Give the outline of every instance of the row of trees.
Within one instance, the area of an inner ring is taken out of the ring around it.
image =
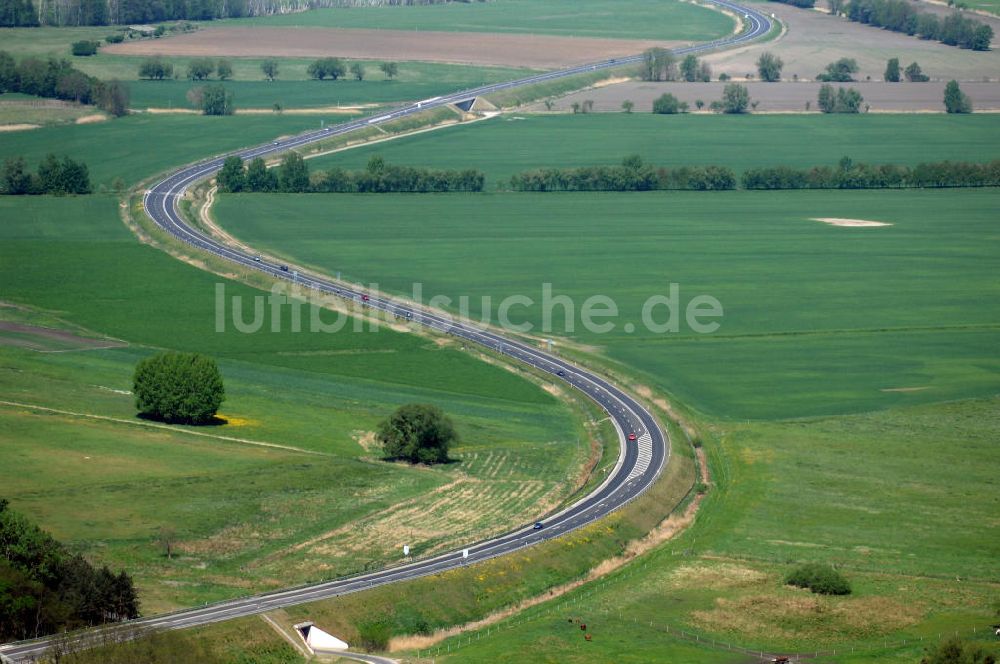
[[[9,158],[5,160],[0,178],[0,194],[8,195],[75,194],[91,194],[91,187],[87,165],[64,156],[60,161],[54,154],[49,154],[40,163],[36,173],[30,173],[23,157]]]
[[[189,62],[187,70],[187,78],[199,81],[210,79],[214,72],[218,74],[219,79],[224,81],[233,77],[233,68],[231,62],[225,59],[215,60],[207,58],[200,58]],[[157,56],[146,59],[140,63],[138,70],[139,77],[151,80],[162,80],[174,77],[174,65]]]
[[[285,156],[279,168],[268,170],[262,158],[253,159],[247,167],[239,157],[228,157],[216,179],[221,191],[228,192],[343,193],[413,193],[478,192],[484,189],[485,176],[478,170],[435,170],[389,165],[378,155],[373,156],[363,171],[347,171],[339,168],[311,175],[306,163],[299,154],[292,152]]]
[[[724,87],[722,99],[710,102],[709,109],[717,113],[738,114],[745,113],[751,106],[756,107],[756,102],[751,102],[748,87],[739,84],[731,83]],[[689,105],[685,102],[680,100],[674,95],[670,93],[665,93],[653,101],[652,113],[657,114],[677,114],[689,112]],[[704,103],[700,100],[695,103],[700,111]],[[623,105],[627,112],[631,112],[631,107]]]
[[[884,74],[884,80],[887,82],[900,82],[903,75],[908,82],[928,82],[930,77],[923,73],[920,65],[916,62],[910,63],[905,69],[901,69],[899,59],[897,58],[891,58],[887,61],[887,65]]]
[[[643,162],[640,156],[633,155],[624,159],[620,166],[599,166],[568,169],[541,169],[514,174],[510,181],[510,188],[515,191],[540,192],[567,191],[641,191],[664,190],[730,190],[736,188],[737,180],[732,170],[727,167],[714,166],[698,167],[684,167],[676,169],[655,168]]]
[[[640,74],[642,79],[648,81],[669,81],[710,82],[712,74],[710,65],[706,61],[701,61],[691,53],[679,61],[675,55],[667,49],[656,47],[644,51]]]
[[[796,169],[784,166],[749,169],[742,174],[743,189],[754,190],[814,189],[872,189],[895,188],[939,188],[1000,186],[1000,160],[982,164],[955,162],[922,163],[914,167],[890,164],[876,165],[856,164],[845,156],[836,168],[816,167],[809,169]]]
[[[0,27],[37,27],[39,24],[38,14],[31,0],[4,0],[0,5]]]
[[[0,24],[5,27],[47,25],[65,26],[156,23],[173,20],[207,20],[285,13],[323,7],[369,6],[389,3],[372,0],[38,0],[38,9],[30,0],[8,0],[16,5],[13,17],[0,13],[0,19],[21,22]],[[406,4],[436,4],[453,0],[407,0]],[[33,22],[25,22],[29,16],[34,18]],[[9,1],[5,0],[0,7],[4,7]]]
[[[905,0],[851,0],[846,7],[846,15],[849,20],[919,37],[923,39],[940,41],[945,44],[973,50],[984,51],[989,50],[993,34],[992,27],[978,20],[971,19],[956,11],[942,19],[936,14],[917,10],[915,6]]]
[[[366,69],[362,63],[354,62],[349,65],[339,58],[328,57],[316,60],[308,66],[307,71],[311,78],[321,80],[328,79],[334,80],[346,76],[348,71],[354,79],[360,81],[366,77]],[[233,68],[231,62],[225,59],[216,60],[205,58],[189,61],[186,77],[198,81],[210,79],[215,73],[221,81],[230,80],[233,76]],[[153,56],[142,61],[138,68],[138,77],[153,80],[175,79],[175,69],[174,65],[158,56]],[[272,81],[277,78],[279,71],[278,61],[274,59],[265,59],[260,66],[266,80]],[[391,79],[398,75],[399,67],[396,62],[381,62],[379,68],[387,79]]]
[[[38,637],[60,631],[130,619],[139,616],[139,606],[132,580],[124,571],[116,574],[107,567],[95,568],[79,555],[71,555],[63,545],[19,514],[9,509],[8,501],[0,498],[0,641]]]
[[[33,57],[24,58],[19,63],[7,51],[0,51],[0,93],[15,92],[50,98],[54,98],[86,104],[94,104],[112,115],[121,116],[128,113],[129,90],[126,84],[118,80],[101,81],[74,68],[67,60],[51,58],[44,59]]]

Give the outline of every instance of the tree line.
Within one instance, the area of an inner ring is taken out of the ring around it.
[[[27,57],[18,62],[7,51],[0,51],[0,93],[15,92],[94,105],[117,117],[128,114],[129,90],[126,84],[118,80],[102,81],[75,69],[66,59]]]
[[[929,40],[936,40],[948,45],[980,51],[989,50],[993,34],[992,27],[980,21],[969,18],[956,11],[942,19],[936,14],[919,11],[906,0],[851,0],[844,9],[845,14],[849,20]],[[834,14],[841,8],[836,6]]]
[[[23,157],[9,158],[5,160],[0,177],[0,194],[10,195],[73,194],[91,194],[91,187],[88,168],[84,163],[75,161],[66,156],[60,160],[53,154],[49,154],[40,163],[36,173],[30,173]]]
[[[746,170],[738,181],[732,170],[725,166],[691,166],[669,169],[655,167],[645,163],[639,155],[631,155],[615,166],[597,166],[562,169],[552,168],[527,171],[513,175],[509,184],[512,191],[533,192],[692,190],[699,191],[735,190],[739,186],[748,190],[925,188],[1000,186],[1000,160],[982,164],[950,161],[919,164],[913,167],[892,164],[872,165],[856,163],[846,156],[834,167],[820,166],[807,169],[798,169],[786,166],[754,168]]]
[[[799,169],[783,166],[747,169],[742,176],[742,187],[749,190],[830,189],[938,188],[1000,186],[1000,160],[982,164],[963,162],[949,162],[921,163],[914,167],[892,164],[872,165],[854,162],[845,156],[836,167],[823,166],[806,169]]]
[[[124,571],[115,574],[106,566],[95,568],[81,556],[71,554],[65,546],[21,515],[11,510],[7,500],[0,499],[0,641],[33,638],[62,631],[132,619],[139,616],[139,604],[131,577]]]
[[[378,155],[372,157],[364,170],[352,171],[336,168],[329,171],[311,174],[305,160],[298,154],[293,152],[286,155],[279,166],[269,170],[262,158],[256,158],[247,165],[238,157],[227,157],[217,177],[218,188],[224,192],[342,193],[417,193],[480,192],[484,189],[485,177],[481,171],[471,169],[457,170],[439,170],[392,165],[388,164]]]
[[[37,9],[32,0],[4,0],[0,5],[0,27],[31,27],[39,25],[66,26],[130,24],[154,23],[171,20],[208,20],[287,13],[325,7],[345,7],[383,5],[424,5],[466,0],[215,0],[38,0]]]
[[[670,81],[707,82],[711,81],[712,74],[710,65],[704,61],[700,61],[695,55],[690,54],[679,60],[669,49],[655,47],[646,50],[643,54],[643,58],[640,70],[640,77],[646,81]]]
[[[657,168],[645,163],[639,155],[632,155],[624,159],[620,166],[596,166],[561,169],[553,168],[532,170],[516,174],[511,177],[509,185],[512,190],[526,192],[584,191],[620,191],[687,190],[731,190],[736,188],[737,180],[733,170],[724,166],[696,166],[673,169]]]

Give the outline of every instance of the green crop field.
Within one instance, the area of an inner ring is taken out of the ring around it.
[[[724,36],[733,30],[733,20],[716,11],[674,0],[642,0],[631,2],[626,12],[613,0],[548,0],[544,3],[527,0],[500,0],[489,3],[458,3],[418,6],[397,6],[359,9],[324,9],[307,12],[219,22],[219,25],[290,26],[484,32],[546,34],[562,36],[706,41]]]
[[[857,162],[914,164],[930,160],[987,161],[1000,158],[1000,115],[986,114],[960,117],[940,115],[868,115],[846,116],[794,115],[724,116],[635,114],[513,115],[433,134],[419,135],[388,144],[348,151],[311,161],[311,168],[324,169],[334,166],[361,168],[372,154],[380,154],[390,163],[439,168],[476,168],[486,172],[489,188],[505,182],[516,172],[538,168],[617,164],[626,155],[639,154],[650,164],[668,167],[713,164],[730,166],[738,173],[750,167],[785,164],[796,168],[836,164],[845,154]]]
[[[470,314],[480,317],[482,297],[491,297],[494,320],[502,298],[521,294],[535,299],[535,307],[513,309],[512,323],[532,322],[536,333],[547,333],[543,326],[542,283],[551,282],[554,294],[570,295],[576,305],[573,339],[598,347],[684,401],[710,414],[736,418],[775,418],[844,412],[989,394],[1000,385],[995,349],[1000,337],[995,308],[979,305],[997,295],[998,258],[988,243],[1000,194],[995,190],[958,191],[653,193],[643,194],[340,195],[332,208],[329,195],[241,195],[221,197],[217,213],[225,227],[253,245],[356,280],[375,279],[388,291],[411,295],[414,283],[421,282],[425,300],[436,295],[470,298]],[[725,311],[717,334],[697,335],[682,322],[678,333],[653,333],[642,324],[641,311],[649,296],[668,295],[670,283],[678,284],[681,308],[702,293],[718,298]],[[580,306],[591,295],[611,296],[621,313],[608,333],[589,332],[581,325]],[[894,225],[875,229],[833,228],[810,218],[843,217],[884,221]],[[552,333],[564,333],[563,309],[555,309]]]
[[[197,159],[271,140],[281,135],[289,135],[318,127],[321,119],[336,121],[344,116],[304,116],[272,114],[220,117],[139,114],[100,123],[75,126],[60,126],[31,131],[5,133],[0,144],[0,160],[23,155],[32,171],[46,154],[68,155],[87,164],[93,186],[109,185],[117,178],[130,185],[150,176]],[[24,208],[29,215],[32,209],[30,205]]]
[[[1000,191],[968,190],[579,194],[335,195],[280,196],[223,195],[216,206],[217,219],[238,237],[278,255],[361,281],[377,274],[384,289],[409,296],[418,281],[424,298],[469,296],[471,315],[480,317],[482,297],[491,297],[493,317],[505,296],[528,295],[535,305],[514,307],[512,323],[531,322],[543,336],[542,283],[575,301],[575,330],[567,337],[614,365],[630,381],[654,386],[699,412],[715,485],[690,532],[655,552],[629,577],[583,587],[588,596],[573,603],[548,602],[507,630],[464,634],[441,645],[453,661],[519,661],[537,659],[538,648],[565,661],[729,661],[727,652],[676,638],[675,630],[744,647],[798,651],[854,648],[850,662],[912,662],[942,633],[986,628],[992,618],[996,579],[991,563],[999,554],[990,519],[997,500],[993,479],[1000,371],[1000,324],[996,311],[998,257],[991,244]],[[360,168],[376,152],[395,164],[482,168],[494,181],[528,167],[614,163],[633,151],[663,166],[721,163],[738,170],[763,163],[803,166],[835,162],[846,153],[856,160],[913,164],[928,158],[986,160],[1000,155],[992,118],[868,117],[872,124],[837,118],[685,118],[660,134],[652,130],[660,118],[644,117],[613,125],[608,118],[575,116],[486,123],[317,159],[312,166]],[[639,310],[650,295],[667,295],[671,283],[679,284],[682,309],[695,295],[713,295],[726,311],[716,334],[695,334],[681,319],[679,333],[653,333],[640,324]],[[842,567],[856,589],[848,598],[819,598],[783,587],[782,579],[795,561],[831,562]],[[620,312],[610,333],[589,332],[580,324],[580,306],[595,293],[612,297]],[[838,228],[815,221],[816,216],[864,219],[890,224],[879,228]],[[828,138],[806,153],[785,137],[806,134]],[[589,644],[568,617],[587,622],[594,639]],[[555,338],[562,332],[562,308],[555,308]],[[921,136],[922,146],[900,133],[905,127]]]
[[[86,330],[127,342],[126,347],[46,353],[19,348],[33,333],[0,334],[0,400],[40,408],[0,405],[0,462],[18,472],[3,493],[13,504],[89,557],[134,571],[149,611],[350,572],[398,556],[385,511],[422,510],[436,531],[409,530],[417,555],[439,545],[449,536],[470,537],[531,518],[540,505],[554,505],[572,489],[572,476],[587,454],[580,418],[538,387],[509,372],[477,360],[457,347],[380,327],[376,331],[316,333],[293,331],[289,308],[255,334],[241,334],[227,320],[224,332],[217,332],[215,302],[218,279],[137,242],[118,219],[116,199],[97,195],[83,198],[0,198],[0,300],[28,308],[0,308],[0,321]],[[219,359],[227,388],[223,426],[165,431],[138,427],[130,391],[134,364],[158,347],[202,351]],[[392,408],[407,402],[434,402],[454,417],[463,439],[454,454],[462,462],[430,471],[372,462],[367,435]],[[370,527],[352,539],[349,557],[332,549],[326,535],[363,519]],[[153,538],[161,525],[177,529],[180,556],[165,561]],[[247,302],[261,293],[229,281],[226,292]],[[223,440],[218,436],[292,446],[288,451]],[[313,538],[325,546],[322,550],[299,546]],[[476,502],[445,488],[478,493]],[[448,499],[456,511],[434,513]]]

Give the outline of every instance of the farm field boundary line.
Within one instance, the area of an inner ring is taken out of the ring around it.
[[[153,422],[141,421],[53,408],[39,405],[4,400],[0,400],[0,406],[46,412],[52,414],[103,421],[119,424],[164,430],[169,432],[215,439],[239,444],[278,449],[297,453],[327,457],[335,457],[335,455],[281,444],[201,432]]]

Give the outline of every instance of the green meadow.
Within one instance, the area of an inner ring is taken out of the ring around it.
[[[454,536],[469,537],[508,526],[508,517],[525,521],[534,504],[525,503],[510,517],[497,507],[528,485],[553,505],[572,490],[572,477],[586,457],[581,417],[523,377],[478,360],[457,346],[367,323],[356,333],[352,322],[337,333],[309,333],[307,314],[303,332],[295,332],[288,307],[275,318],[268,312],[261,332],[243,334],[226,318],[223,333],[216,326],[216,286],[224,281],[138,243],[118,219],[117,199],[98,195],[76,198],[0,198],[0,301],[0,320],[74,331],[91,340],[110,336],[118,347],[41,352],[20,347],[33,333],[0,334],[0,401],[0,463],[17,471],[3,493],[15,507],[91,558],[134,572],[148,612],[353,572],[398,555],[366,532],[348,557],[327,555],[320,565],[297,545],[366,518],[379,528],[383,512],[402,503],[413,509],[450,495],[445,487],[459,482],[479,487],[484,499],[465,504],[462,521],[440,514],[435,534],[414,533],[411,542],[417,555]],[[228,394],[220,415],[227,423],[215,427],[155,429],[137,420],[129,389],[136,361],[161,348],[201,351],[219,359]],[[394,407],[409,402],[437,403],[454,418],[463,440],[454,451],[459,463],[431,470],[381,463],[367,436]],[[262,292],[225,281],[227,295],[242,297],[241,320],[252,319],[251,300]],[[154,540],[161,526],[176,531],[179,555],[168,561]],[[326,311],[322,320],[333,324],[339,315]],[[502,476],[492,466],[506,459]]]
[[[431,655],[451,661],[520,661],[531,659],[541,643],[561,661],[580,662],[609,659],[617,661],[741,662],[747,659],[729,652],[725,644],[776,653],[838,651],[821,662],[916,662],[927,646],[956,630],[965,638],[976,640],[994,654],[1000,652],[988,633],[996,597],[995,561],[1000,552],[990,516],[998,501],[990,475],[995,467],[998,402],[996,397],[844,417],[744,425],[714,426],[705,444],[712,458],[714,485],[690,531],[604,580],[589,584],[563,599],[547,602],[497,626],[468,633],[441,644]],[[854,589],[847,597],[824,597],[784,586],[782,580],[798,560],[820,560],[838,565]],[[593,640],[585,642],[578,623],[585,622]]]
[[[432,5],[373,7],[363,9],[323,9],[307,12],[225,21],[218,25],[288,26],[391,29],[400,30],[544,34],[560,36],[705,41],[723,37],[734,29],[733,20],[716,11],[677,1],[645,0],[631,3],[625,12],[615,0],[547,0],[544,4],[528,0],[500,0],[488,3],[452,3]]]

